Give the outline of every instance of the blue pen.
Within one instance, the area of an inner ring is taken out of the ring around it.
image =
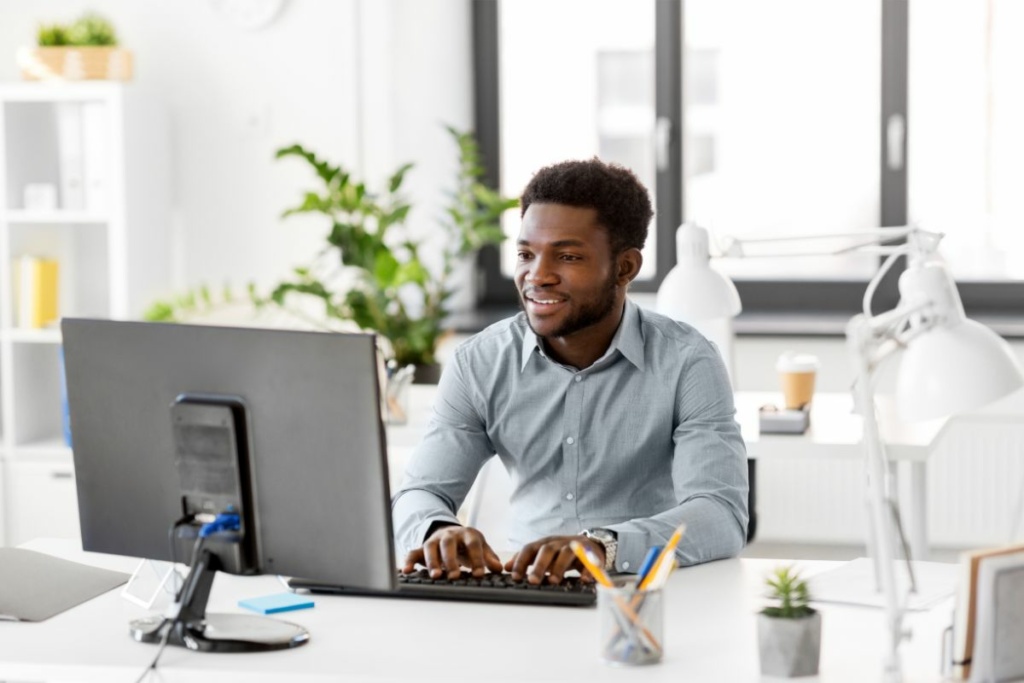
[[[663,546],[652,546],[649,550],[643,561],[637,576],[637,585],[644,580],[650,570],[661,552]]]

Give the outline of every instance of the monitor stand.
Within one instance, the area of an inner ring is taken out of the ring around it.
[[[309,638],[308,631],[297,625],[262,616],[237,614],[206,614],[205,610],[215,574],[221,561],[207,549],[202,549],[197,557],[183,586],[181,596],[181,608],[177,620],[158,615],[131,621],[130,626],[131,637],[140,642],[160,643],[169,629],[168,644],[182,646],[192,650],[208,652],[253,652],[293,648],[305,644]]]

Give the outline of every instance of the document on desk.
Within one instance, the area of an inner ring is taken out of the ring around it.
[[[94,567],[65,560],[43,553],[20,548],[0,548],[0,619],[27,621],[41,621],[108,591],[126,582],[129,574]]]
[[[808,585],[813,602],[828,602],[884,608],[884,598],[877,586],[873,561],[869,558],[859,558],[834,569],[815,574],[808,578]],[[916,589],[908,597],[907,610],[927,610],[953,595],[955,590],[959,565],[952,563],[912,561]],[[905,561],[897,561],[896,578],[901,592],[906,590],[909,585]]]

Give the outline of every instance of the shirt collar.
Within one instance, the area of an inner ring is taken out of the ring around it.
[[[627,297],[622,318],[620,325],[612,339],[607,351],[598,362],[600,363],[617,350],[630,362],[640,370],[644,370],[644,343],[640,318],[639,307]],[[535,350],[543,356],[543,349],[537,336],[527,323],[524,334],[521,353],[521,372],[525,369]]]

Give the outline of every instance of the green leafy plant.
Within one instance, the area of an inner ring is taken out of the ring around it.
[[[39,46],[49,47],[56,46],[114,46],[118,44],[116,33],[111,22],[100,15],[93,13],[86,13],[69,25],[58,24],[40,25],[37,34],[37,42]]]
[[[307,324],[330,330],[339,329],[339,323],[350,322],[387,340],[387,356],[399,364],[434,365],[437,346],[447,332],[448,304],[457,285],[453,277],[457,264],[488,244],[497,244],[505,238],[499,222],[503,212],[518,205],[518,199],[504,197],[484,184],[478,145],[473,134],[445,127],[458,150],[458,170],[442,216],[437,221],[440,231],[422,238],[412,238],[405,225],[411,206],[402,192],[403,181],[414,165],[405,163],[392,173],[381,190],[375,192],[340,165],[333,165],[298,143],[278,150],[275,158],[298,158],[310,165],[319,186],[304,193],[301,202],[283,213],[284,218],[298,214],[318,214],[330,222],[324,245],[309,263],[293,269],[292,276],[271,287],[269,294],[261,296],[251,284],[248,298],[259,308],[278,307]],[[219,297],[204,285],[173,298],[154,302],[142,316],[149,321],[182,321],[219,311],[224,305],[238,300],[227,286]],[[432,267],[421,257],[431,248],[440,253],[440,262]]]
[[[792,566],[777,567],[766,580],[769,591],[767,597],[776,603],[765,608],[760,612],[770,617],[796,619],[812,615],[816,611],[809,606],[810,596],[807,583]]]
[[[142,319],[153,322],[180,322],[206,314],[215,312],[227,305],[231,305],[245,300],[238,297],[230,285],[226,284],[216,293],[208,286],[204,284],[169,299],[153,301],[143,314]],[[248,301],[255,301],[258,297],[254,284],[249,284],[248,289]]]
[[[402,183],[413,164],[402,165],[388,178],[383,191],[374,192],[341,166],[329,163],[299,144],[277,150],[277,158],[294,157],[305,161],[313,170],[321,186],[306,192],[300,204],[285,211],[283,217],[306,213],[322,214],[330,223],[325,245],[315,263],[294,269],[293,277],[278,284],[262,304],[272,303],[286,308],[293,294],[318,299],[325,317],[352,321],[362,329],[375,331],[390,342],[392,358],[400,364],[433,365],[438,344],[446,331],[447,303],[454,291],[452,276],[457,263],[486,245],[499,243],[504,237],[499,221],[503,212],[518,205],[517,199],[507,198],[484,185],[478,146],[472,134],[446,127],[459,150],[459,169],[443,219],[439,221],[443,240],[440,267],[430,268],[422,258],[429,240],[410,237],[405,225],[411,207],[402,193]]]

